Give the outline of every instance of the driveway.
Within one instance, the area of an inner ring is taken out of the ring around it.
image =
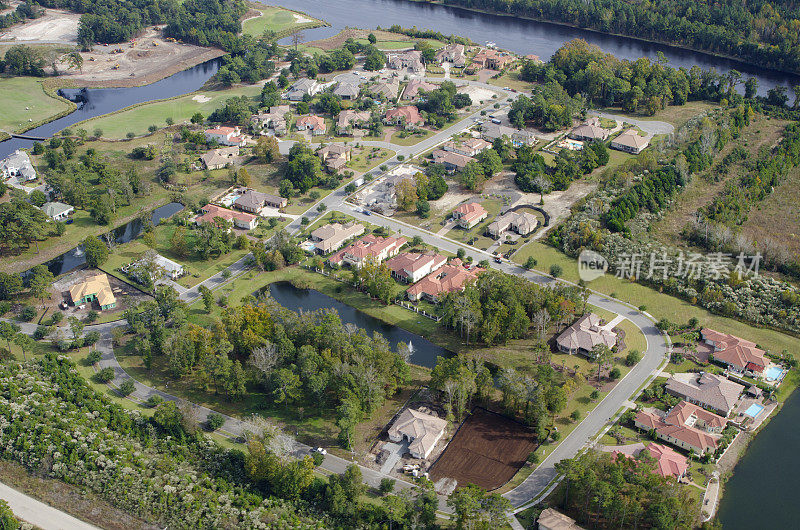
[[[37,527],[47,530],[99,530],[98,528],[20,492],[0,482],[0,498],[6,501],[16,517]]]
[[[674,125],[661,121],[641,119],[632,118],[628,116],[619,115],[598,111],[589,111],[589,114],[596,115],[604,118],[613,119],[619,122],[626,122],[635,125],[644,131],[648,136],[652,136],[660,134],[672,134],[674,131]]]

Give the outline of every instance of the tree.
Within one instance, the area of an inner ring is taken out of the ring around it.
[[[132,378],[127,378],[119,385],[119,392],[122,397],[127,397],[132,394],[135,390],[135,384]]]
[[[39,189],[34,189],[29,195],[29,199],[31,203],[38,207],[42,207],[47,201],[46,195]]]
[[[257,141],[256,144],[253,148],[253,154],[263,162],[268,164],[276,161],[280,156],[278,140],[273,136],[260,136]]]
[[[489,528],[493,523],[504,520],[506,514],[511,508],[510,502],[499,494],[486,495],[486,491],[474,484],[468,484],[467,486],[458,488],[448,497],[447,503],[454,511],[456,515],[456,528],[462,529],[481,528]]]
[[[54,280],[54,277],[50,270],[44,265],[38,265],[31,269],[31,273],[28,280],[29,287],[31,294],[43,304],[45,299],[50,297],[50,291],[49,291]]]
[[[410,211],[415,205],[417,203],[418,197],[415,183],[413,179],[404,179],[395,186],[395,192],[398,205],[403,211]]]
[[[538,262],[533,256],[529,256],[526,261],[523,267],[529,270],[533,269],[537,266]]]
[[[74,316],[70,316],[68,319],[70,329],[72,332],[74,340],[77,340],[79,336],[80,336],[84,329],[85,325],[81,320]]]
[[[207,415],[206,423],[208,430],[212,432],[216,431],[224,425],[225,419],[223,415],[216,412],[212,412]]]
[[[68,69],[74,69],[82,71],[83,58],[79,52],[75,51],[70,53],[66,57],[66,61],[68,65]]]
[[[9,353],[11,350],[11,342],[15,337],[18,332],[19,334],[20,328],[18,325],[8,322],[4,321],[0,321],[0,337],[4,338],[7,342]]]
[[[18,345],[22,352],[23,356],[23,360],[27,361],[26,355],[26,351],[36,342],[33,338],[23,333],[19,333],[13,338],[14,343]]]
[[[97,268],[98,267],[107,261],[109,253],[108,247],[99,239],[95,236],[88,236],[83,243],[86,262],[89,267]]]
[[[204,122],[205,118],[203,114],[199,112],[197,112],[192,115],[190,119],[191,123],[196,124],[201,124]]]
[[[368,36],[368,42],[373,45],[375,45],[377,42],[377,37],[372,33],[371,32]]]
[[[0,300],[5,300],[9,299],[22,290],[23,286],[23,281],[20,275],[4,272],[0,272]]]
[[[207,287],[201,284],[198,289],[202,297],[205,309],[207,313],[210,313],[213,307],[214,303],[214,297],[212,291]]]
[[[236,179],[236,183],[244,187],[250,187],[252,184],[252,179],[249,173],[246,168],[240,168],[237,173]]]
[[[613,351],[605,344],[597,344],[592,350],[593,359],[597,363],[598,367],[598,382],[600,381],[601,375],[601,367],[613,359]]]
[[[561,266],[557,264],[553,264],[552,266],[551,264],[549,271],[550,275],[556,278],[560,277],[563,271],[562,267]]]

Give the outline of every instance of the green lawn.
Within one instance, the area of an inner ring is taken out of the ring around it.
[[[0,78],[0,98],[3,102],[0,114],[0,129],[9,132],[13,132],[44,120],[74,108],[74,104],[62,98],[53,98],[43,90],[41,79],[26,77],[11,77],[9,78]]]
[[[278,7],[261,7],[260,5],[250,4],[251,8],[260,11],[262,16],[245,20],[242,24],[242,32],[259,38],[265,31],[273,31],[278,33],[297,28],[306,28],[321,24],[321,21]],[[298,19],[311,19],[307,22],[299,22]]]
[[[173,99],[157,101],[129,108],[120,112],[91,119],[74,126],[91,131],[100,128],[103,132],[103,137],[110,139],[120,139],[125,138],[127,133],[132,132],[138,136],[147,134],[149,125],[155,125],[160,128],[165,127],[167,118],[172,118],[175,123],[188,122],[192,115],[199,111],[206,117],[218,108],[222,107],[227,99],[244,95],[252,97],[260,93],[260,87],[256,85],[246,85],[223,90],[202,90]]]
[[[353,156],[347,167],[355,171],[364,173],[380,165],[387,160],[395,155],[395,152],[387,149],[372,147],[363,147],[360,154]]]
[[[433,134],[432,132],[427,130],[421,129],[407,137],[401,138],[402,131],[398,131],[393,134],[390,141],[395,144],[403,146],[410,146],[415,145]]]
[[[752,326],[733,319],[713,314],[702,308],[680,299],[657,291],[648,287],[609,275],[606,275],[589,283],[588,288],[610,295],[637,306],[644,306],[648,312],[657,319],[666,318],[673,322],[682,323],[693,317],[698,318],[702,326],[707,326],[722,332],[727,332],[752,341],[773,352],[779,353],[786,349],[793,355],[797,356],[800,351],[798,340],[781,332]],[[563,270],[562,278],[574,282],[578,282],[577,266],[576,261],[568,257],[551,247],[539,242],[532,242],[522,248],[514,254],[513,260],[518,263],[524,263],[528,256],[533,256],[538,260],[537,271],[548,271],[551,264],[559,264]]]

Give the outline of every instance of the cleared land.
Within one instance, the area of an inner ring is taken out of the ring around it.
[[[798,199],[800,195],[800,171],[796,168],[789,173],[785,181],[778,186],[769,196],[750,210],[747,219],[742,228],[742,232],[754,241],[764,241],[766,237],[778,242],[792,255],[800,255],[800,203]]]
[[[473,413],[461,426],[443,453],[431,469],[431,478],[435,482],[443,478],[454,478],[460,486],[473,483],[487,490],[493,490],[508,482],[524,464],[528,456],[536,447],[536,437],[528,427],[495,413],[482,409],[476,409]]]
[[[12,42],[17,43],[30,43],[34,42],[45,43],[52,43],[75,44],[77,40],[80,15],[60,10],[47,9],[44,16],[34,20],[28,20],[23,23],[17,24],[0,33],[0,43]]]
[[[41,79],[26,77],[16,77],[12,78],[0,78],[0,93],[3,99],[2,112],[0,112],[0,129],[9,132],[14,132],[28,127],[32,124],[46,120],[53,116],[71,109],[74,105],[62,98],[52,97],[44,91]]]

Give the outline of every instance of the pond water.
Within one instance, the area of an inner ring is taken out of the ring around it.
[[[213,59],[148,85],[127,88],[63,89],[58,92],[63,96],[78,104],[78,109],[68,115],[26,132],[26,135],[48,138],[65,128],[83,120],[110,113],[135,104],[155,100],[168,98],[192,92],[199,89],[219,70],[220,59]],[[32,140],[14,138],[0,143],[0,160],[17,149],[33,146]]]
[[[269,292],[272,297],[285,308],[295,311],[313,311],[321,309],[336,309],[343,323],[351,323],[365,330],[370,337],[374,332],[381,333],[395,350],[400,341],[411,345],[410,363],[430,368],[435,366],[437,356],[449,357],[453,355],[450,351],[443,348],[418,335],[405,330],[397,326],[386,323],[315,290],[309,289],[300,289],[287,282],[278,282],[269,285]]]
[[[46,263],[47,266],[53,274],[57,276],[68,272],[85,264],[86,262],[82,244]],[[113,230],[112,233],[116,244],[120,244],[128,242],[134,239],[140,235],[143,227],[141,220],[137,218]],[[182,210],[185,207],[179,203],[174,202],[162,206],[153,210],[151,218],[154,226],[156,226],[164,219],[168,218]]]
[[[335,2],[315,0],[260,0],[264,4],[279,5],[301,11],[331,24],[332,26],[303,31],[307,41],[333,36],[347,26],[373,29],[379,26],[386,28],[394,24],[438,31],[446,35],[454,34],[466,37],[479,44],[493,41],[501,48],[522,54],[535,54],[546,60],[567,41],[577,38],[581,38],[620,58],[636,60],[641,57],[656,58],[658,52],[662,52],[672,66],[689,68],[696,65],[704,69],[714,68],[721,73],[734,69],[759,80],[759,93],[763,94],[776,85],[792,85],[800,83],[800,76],[782,73],[703,53],[619,36],[607,35],[591,31],[548,23],[503,16],[473,12],[460,8],[438,4],[405,0],[339,0]],[[289,44],[291,39],[286,39],[280,43]]]

